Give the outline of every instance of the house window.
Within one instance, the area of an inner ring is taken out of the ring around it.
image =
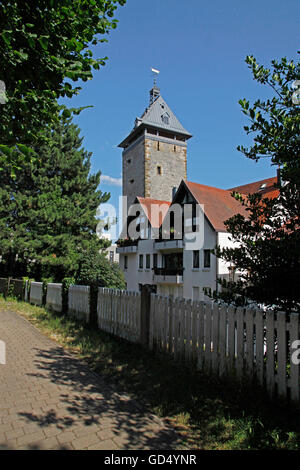
[[[160,143],[158,140],[157,145],[157,149],[159,152],[160,148]]]
[[[150,269],[150,254],[146,254],[146,269]]]
[[[211,266],[211,259],[210,261],[211,254],[210,250],[206,249],[204,251],[204,268],[210,268]]]
[[[193,267],[194,269],[198,269],[199,267],[199,250],[194,250],[193,253]]]
[[[112,264],[114,261],[114,251],[110,251],[109,254],[109,259]]]
[[[139,269],[143,269],[143,255],[139,255]]]
[[[128,266],[128,257],[126,256],[124,256],[124,270],[127,270]]]
[[[157,254],[153,254],[153,268],[157,268],[158,264],[158,256]]]
[[[162,174],[162,170],[161,166],[157,166],[157,174],[160,175]]]
[[[176,152],[176,145],[174,145],[174,152]]]

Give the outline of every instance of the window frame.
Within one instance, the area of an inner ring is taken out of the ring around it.
[[[146,256],[145,269],[150,269],[151,267],[151,259],[150,254],[146,254]]]
[[[144,256],[145,255],[141,254],[139,256],[139,269],[143,269],[143,264],[144,264],[143,262]]]
[[[211,250],[209,249],[204,249],[203,252],[203,266],[206,270],[207,269],[211,268]],[[208,263],[207,260],[207,255],[208,257]]]
[[[198,250],[193,250],[193,269],[199,269],[200,267],[200,251]],[[195,262],[197,259],[197,263]],[[196,255],[197,253],[197,257]]]

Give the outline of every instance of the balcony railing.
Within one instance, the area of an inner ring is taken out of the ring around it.
[[[130,246],[137,246],[139,240],[137,239],[133,240],[135,239],[125,238],[127,239],[119,239],[116,243],[118,248]]]
[[[118,254],[122,254],[127,253],[125,254],[132,253],[136,253],[138,248],[138,240],[126,239],[122,240],[118,240],[117,243],[117,247],[116,251]]]
[[[154,273],[155,275],[162,276],[183,276],[184,267],[174,268],[161,268],[155,267],[154,269],[153,267]]]
[[[184,268],[181,267],[177,268],[179,267],[175,268],[154,268],[154,272],[153,279],[154,283],[161,284],[167,284],[182,285],[183,283],[183,274]]]
[[[155,240],[154,247],[158,250],[165,250],[178,251],[183,249],[184,245],[184,244],[183,240],[179,239],[169,239],[167,240]]]

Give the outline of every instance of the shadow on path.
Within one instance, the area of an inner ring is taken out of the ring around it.
[[[34,366],[36,371],[26,375],[57,385],[57,390],[55,395],[48,405],[49,409],[43,413],[36,414],[34,411],[18,413],[26,420],[36,423],[42,428],[54,425],[62,431],[71,430],[75,427],[82,426],[86,428],[86,434],[92,431],[103,431],[103,439],[108,438],[113,439],[118,446],[128,449],[154,449],[158,450],[178,448],[181,437],[163,421],[143,407],[139,405],[137,401],[124,394],[118,394],[115,386],[109,385],[99,376],[90,371],[81,361],[67,353],[63,348],[54,346],[48,349],[34,349],[35,355]]]

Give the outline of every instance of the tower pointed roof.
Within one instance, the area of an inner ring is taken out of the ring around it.
[[[150,90],[150,103],[140,118],[136,118],[135,122],[135,126],[126,139],[124,139],[118,146],[125,148],[135,135],[143,128],[151,127],[159,130],[168,131],[174,134],[177,134],[188,139],[192,136],[182,125],[161,95],[160,94],[160,89],[155,86]]]

